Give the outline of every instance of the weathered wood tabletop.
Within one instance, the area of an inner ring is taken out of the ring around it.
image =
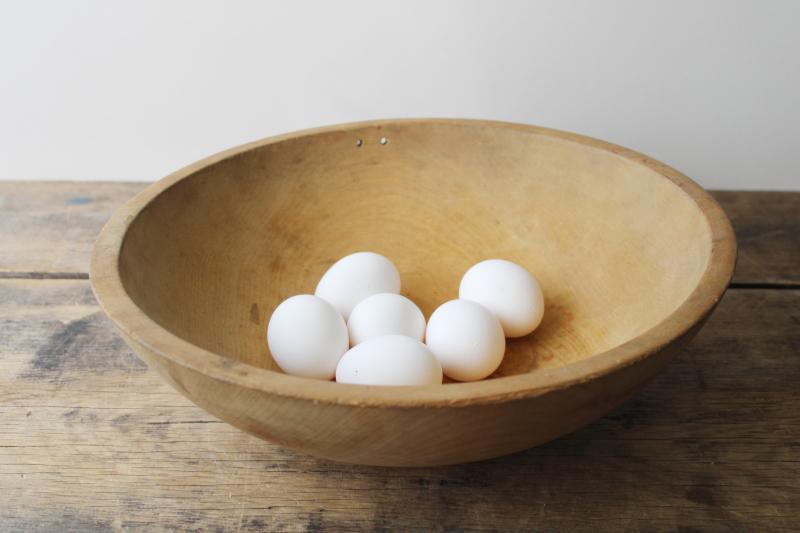
[[[461,531],[681,530],[779,531],[800,529],[800,193],[715,192],[733,221],[741,248],[734,283],[703,331],[662,374],[625,406],[584,429],[538,448],[491,461],[443,468],[393,469],[335,464],[288,451],[249,436],[205,413],[173,390],[133,355],[98,308],[88,282],[88,258],[95,235],[113,210],[145,185],[141,184],[0,182],[0,531],[217,530],[324,531],[380,530]]]

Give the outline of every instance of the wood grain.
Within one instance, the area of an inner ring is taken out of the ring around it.
[[[102,226],[117,208],[145,187],[147,183],[40,182],[18,181],[0,181],[0,277],[61,278],[88,278],[89,258],[93,244]]]
[[[249,436],[213,418],[168,387],[122,343],[93,300],[87,281],[77,280],[0,280],[0,495],[0,531],[313,531],[395,530],[414,531],[792,531],[800,519],[800,291],[730,290],[702,332],[663,373],[626,405],[592,425],[549,444],[510,456],[474,464],[437,468],[393,469],[336,464],[294,453]]]
[[[579,135],[532,126],[478,120],[406,119],[337,125],[259,140],[196,162],[155,183],[115,213],[97,238],[90,269],[91,285],[103,310],[119,327],[127,343],[179,391],[217,417],[266,440],[329,459],[381,466],[426,466],[462,463],[502,456],[552,440],[602,416],[623,402],[673,358],[675,348],[691,339],[727,289],[735,266],[736,245],[732,227],[720,206],[707,192],[677,171],[642,154]],[[487,380],[414,387],[372,387],[301,378],[279,372],[263,339],[271,311],[289,295],[309,293],[334,260],[364,249],[383,254],[395,263],[402,279],[402,291],[427,314],[458,294],[458,281],[470,266],[491,256],[512,260],[535,274],[545,296],[547,313],[535,333],[507,343],[502,363]],[[355,141],[391,138],[388,144]]]
[[[730,218],[736,234],[739,247],[737,266],[733,282],[737,284],[761,285],[768,284],[800,287],[800,192],[732,191],[716,191],[712,194],[721,204]]]
[[[0,181],[0,277],[58,278],[65,277],[87,278],[91,248],[101,228],[114,210],[145,187],[149,183],[40,182]],[[737,265],[733,284],[772,284],[800,286],[800,192],[712,191],[730,218],[736,232],[739,248]]]
[[[712,319],[686,351],[629,403],[591,426],[546,445],[505,458],[457,467],[414,469],[384,469],[327,463],[256,440],[213,418],[170,389],[132,354],[97,308],[86,281],[1,280],[0,293],[0,531],[203,531],[244,530],[330,531],[368,529],[495,531],[533,530],[658,531],[793,531],[800,522],[800,392],[800,296],[797,291],[730,290]],[[0,276],[40,278],[87,275],[89,250],[107,215],[146,184],[0,182]],[[800,275],[797,241],[800,193],[714,192],[732,219],[740,244],[736,283],[797,285]],[[102,217],[91,212],[82,197],[101,199],[108,204]]]

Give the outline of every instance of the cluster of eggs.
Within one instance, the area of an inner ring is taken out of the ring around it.
[[[360,252],[342,258],[325,273],[318,284],[314,295],[298,295],[283,301],[272,314],[267,329],[268,346],[275,362],[286,374],[353,384],[402,386],[442,384],[443,374],[456,381],[474,381],[487,377],[499,367],[504,357],[506,337],[519,337],[531,333],[541,322],[544,310],[543,296],[537,280],[524,268],[510,261],[495,259],[483,261],[470,268],[461,279],[458,298],[442,304],[432,314],[426,325],[425,317],[416,304],[400,294],[401,282],[398,270],[387,257],[371,252]]]

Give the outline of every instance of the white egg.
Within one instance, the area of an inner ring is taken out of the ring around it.
[[[341,359],[336,369],[336,381],[342,383],[369,385],[398,386],[433,385],[442,383],[442,369],[436,358],[426,346],[419,341],[403,335],[387,335],[367,340],[348,350]]]
[[[440,362],[445,375],[457,381],[474,381],[487,377],[497,369],[502,361],[505,349],[505,339],[501,325],[492,313],[480,304],[471,301],[458,299],[446,302],[434,311],[428,322],[426,333],[426,344]]]
[[[526,269],[510,261],[498,259],[489,259],[481,262],[471,267],[462,278],[459,290],[459,298],[476,302],[490,310],[498,319],[502,326],[506,337],[519,337],[529,334],[537,328],[542,320],[544,312],[544,298],[538,282]]]
[[[270,319],[267,330],[267,338],[269,349],[274,360],[285,373],[304,377],[328,380],[334,376],[336,367],[341,357],[347,350],[349,346],[347,327],[339,312],[329,303],[318,297],[310,295],[298,295],[283,301],[275,310]]]
[[[403,335],[422,341],[424,337],[426,325],[424,315],[414,302],[402,295],[391,293],[381,293],[367,297],[355,306],[351,313],[347,322],[352,347],[374,337],[394,334]]]
[[[353,308],[361,301],[371,295],[381,293],[400,293],[400,279],[399,272],[389,259],[381,255],[371,252],[359,252],[347,256],[339,260],[327,270],[320,280],[316,288],[315,294],[332,304],[342,315],[347,320]]]

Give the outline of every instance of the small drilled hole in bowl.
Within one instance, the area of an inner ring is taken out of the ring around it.
[[[359,139],[361,138],[357,139],[355,144],[356,144],[357,147],[362,147],[363,145],[363,139]]]
[[[389,142],[387,137],[382,137],[379,139],[379,143],[382,145],[386,145]]]

